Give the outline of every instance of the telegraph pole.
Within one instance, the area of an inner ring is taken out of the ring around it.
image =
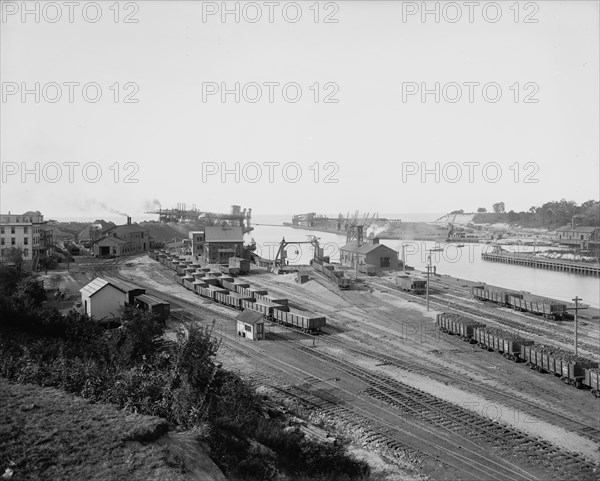
[[[572,299],[575,303],[574,324],[574,345],[575,357],[579,356],[578,355],[578,317],[579,301],[580,301],[584,300],[577,296],[573,299]]]
[[[431,266],[431,254],[429,254],[427,259],[427,263],[426,267],[427,271],[426,294],[426,308],[428,312],[430,310],[429,305],[429,281]]]

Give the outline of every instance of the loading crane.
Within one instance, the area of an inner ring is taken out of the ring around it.
[[[283,237],[272,265],[273,270],[278,267],[282,267],[285,265],[286,257],[286,247],[293,244],[297,245],[302,244],[311,244],[314,248],[314,252],[313,259],[320,259],[323,255],[322,250],[319,244],[319,238],[313,235],[308,235],[309,240],[305,241],[287,241]]]

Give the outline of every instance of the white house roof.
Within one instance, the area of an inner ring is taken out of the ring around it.
[[[98,277],[79,290],[84,296],[91,297],[106,286],[109,285],[125,293],[136,290],[143,290],[143,288],[127,282],[125,281],[109,278],[105,279]]]
[[[78,291],[80,291],[85,297],[90,297],[96,293],[109,284],[109,282],[99,277],[94,279]]]

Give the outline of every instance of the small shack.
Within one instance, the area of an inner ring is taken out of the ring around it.
[[[146,294],[142,294],[135,297],[134,305],[136,308],[149,311],[156,315],[160,321],[166,322],[169,318],[170,314],[170,304],[167,302],[154,296]]]
[[[254,340],[260,340],[265,338],[264,327],[264,318],[262,313],[246,309],[237,316],[237,328],[238,336],[245,337]]]

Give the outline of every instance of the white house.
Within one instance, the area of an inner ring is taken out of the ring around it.
[[[98,277],[80,289],[82,306],[85,313],[98,320],[103,319],[110,319],[119,317],[120,308],[128,304],[133,304],[133,298],[137,295],[146,293],[144,288],[122,281],[111,279],[105,279]]]

